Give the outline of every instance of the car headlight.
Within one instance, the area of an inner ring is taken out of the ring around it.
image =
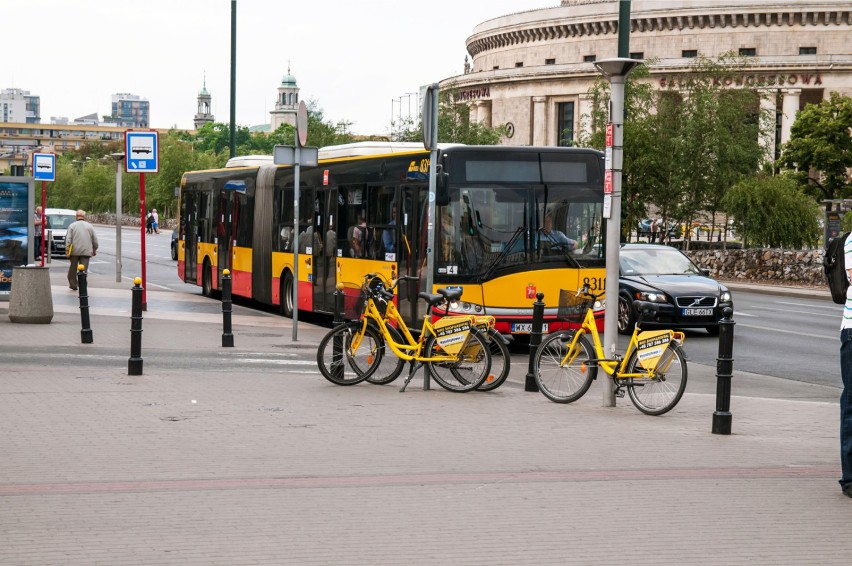
[[[666,295],[664,293],[654,292],[636,292],[634,296],[638,300],[651,302],[664,303],[668,302]]]
[[[720,302],[725,303],[731,302],[731,293],[728,291],[722,291],[722,292],[720,296]]]

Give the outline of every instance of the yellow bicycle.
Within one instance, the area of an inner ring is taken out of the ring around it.
[[[423,365],[436,382],[447,390],[458,392],[470,391],[480,386],[489,375],[491,364],[491,351],[481,327],[484,317],[468,316],[445,317],[431,324],[428,312],[424,318],[419,339],[415,339],[402,320],[393,302],[393,289],[398,281],[389,286],[376,274],[367,274],[361,288],[362,306],[360,319],[341,324],[328,333],[320,343],[317,354],[318,367],[325,378],[339,385],[354,385],[375,376],[373,383],[388,383],[398,376],[406,361],[411,362],[410,372],[400,390],[404,391],[417,369]],[[461,290],[438,289],[438,294],[419,293],[419,298],[425,299],[430,308],[457,300],[461,295]],[[389,320],[397,322],[398,328],[388,325]],[[493,326],[493,317],[487,320],[487,326]]]
[[[616,396],[623,397],[626,389],[633,404],[642,412],[649,415],[661,415],[672,409],[681,399],[687,383],[686,359],[682,346],[685,334],[669,330],[641,331],[640,324],[644,315],[653,314],[656,307],[652,303],[637,301],[633,304],[639,311],[639,316],[625,353],[608,359],[605,355],[591,307],[604,295],[590,293],[588,284],[576,292],[561,291],[558,316],[569,321],[581,323],[578,329],[564,330],[549,335],[540,345],[535,354],[534,362],[536,383],[543,394],[554,402],[569,403],[578,400],[588,391],[600,368],[613,379]]]

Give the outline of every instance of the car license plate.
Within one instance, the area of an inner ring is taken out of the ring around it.
[[[512,324],[511,331],[513,334],[518,333],[532,333],[532,323],[515,323],[517,324]],[[547,334],[548,330],[548,323],[543,323],[542,332]]]
[[[713,308],[683,308],[682,311],[683,316],[713,316]]]

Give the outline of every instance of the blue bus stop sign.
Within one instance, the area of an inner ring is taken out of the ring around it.
[[[138,173],[154,173],[158,172],[158,152],[159,148],[158,141],[158,133],[155,131],[126,131],[125,135],[126,171]]]
[[[55,182],[55,155],[51,154],[33,153],[33,176],[35,181],[42,181]]]

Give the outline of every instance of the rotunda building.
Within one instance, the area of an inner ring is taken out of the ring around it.
[[[635,59],[654,59],[650,79],[659,89],[676,88],[690,68],[691,59],[700,55],[712,59],[730,51],[745,56],[746,65],[724,80],[727,87],[760,89],[764,106],[777,115],[776,144],[787,141],[796,112],[806,104],[820,102],[833,91],[852,96],[852,3],[814,0],[722,0],[711,2],[676,0],[635,0],[631,3],[630,56]],[[441,89],[454,89],[457,101],[471,103],[473,119],[492,127],[507,126],[507,145],[567,145],[588,127],[591,102],[586,94],[599,74],[593,62],[617,56],[619,0],[563,0],[559,6],[526,11],[495,18],[477,25],[465,44],[472,61],[463,75],[442,80]]]

